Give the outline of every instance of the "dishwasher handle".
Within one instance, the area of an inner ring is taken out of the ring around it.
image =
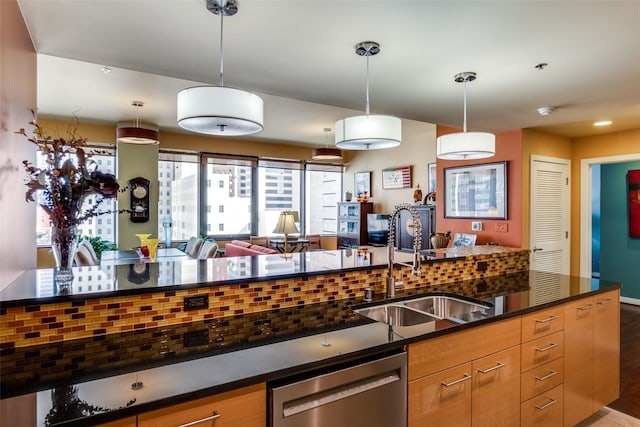
[[[351,383],[336,387],[326,391],[321,391],[305,397],[285,402],[283,406],[283,414],[285,418],[291,416],[332,403],[333,402],[390,384],[401,380],[401,376],[399,372],[391,372],[379,375]]]

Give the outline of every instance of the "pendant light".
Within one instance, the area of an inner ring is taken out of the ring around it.
[[[490,133],[480,132],[467,132],[467,113],[466,90],[467,82],[473,82],[477,77],[475,72],[464,72],[456,75],[454,81],[458,83],[464,83],[464,107],[463,132],[454,133],[441,136],[437,138],[437,158],[448,160],[462,160],[481,159],[491,157],[495,154],[495,135]]]
[[[342,150],[335,148],[328,147],[328,143],[324,146],[326,147],[313,149],[312,154],[312,160],[338,160],[343,159]],[[328,141],[328,136],[332,129],[330,128],[324,128],[325,135],[327,135],[327,139],[326,137],[324,141]]]
[[[135,127],[121,127],[117,128],[116,133],[117,141],[121,143],[144,145],[155,145],[159,144],[159,132],[156,130],[141,128],[139,122],[139,109],[145,104],[141,101],[133,101],[131,105],[136,107],[136,118]]]
[[[238,8],[236,0],[206,0],[206,6],[209,11],[220,16],[220,59],[219,86],[202,86],[187,88],[179,92],[177,98],[177,119],[179,126],[187,130],[205,134],[223,136],[237,136],[254,134],[263,130],[263,100],[257,95],[237,89],[224,86],[223,67],[223,17],[237,14]]]
[[[355,51],[357,55],[366,57],[366,98],[365,115],[356,116],[338,120],[335,124],[335,145],[341,149],[356,150],[383,149],[395,147],[401,144],[401,120],[396,117],[385,115],[370,115],[369,86],[369,57],[378,54],[380,50],[380,46],[377,42],[367,41],[358,44]]]

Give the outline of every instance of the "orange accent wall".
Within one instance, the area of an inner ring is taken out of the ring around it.
[[[436,223],[438,232],[444,232],[449,230],[453,233],[468,233],[477,234],[476,245],[482,245],[492,241],[508,247],[523,247],[522,224],[522,130],[519,129],[496,134],[496,154],[492,158],[470,161],[458,161],[438,159],[436,163],[437,176]],[[443,198],[439,196],[445,193],[443,180],[444,168],[468,165],[498,162],[508,161],[507,170],[508,177],[507,184],[507,220],[483,219],[460,219],[444,218]],[[459,131],[458,129],[442,126],[436,126],[436,137]],[[471,221],[482,221],[482,231],[471,231]],[[508,232],[496,232],[497,224],[502,225],[507,224]]]

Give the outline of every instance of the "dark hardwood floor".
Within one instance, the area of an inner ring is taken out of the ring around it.
[[[640,306],[622,303],[621,306],[621,325],[620,329],[621,351],[621,359],[620,398],[607,406],[611,408],[640,419]]]

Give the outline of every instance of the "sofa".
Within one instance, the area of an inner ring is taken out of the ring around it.
[[[276,254],[280,253],[277,250],[258,245],[252,244],[248,242],[236,240],[233,240],[225,245],[225,257],[244,256],[250,256],[270,254]]]

